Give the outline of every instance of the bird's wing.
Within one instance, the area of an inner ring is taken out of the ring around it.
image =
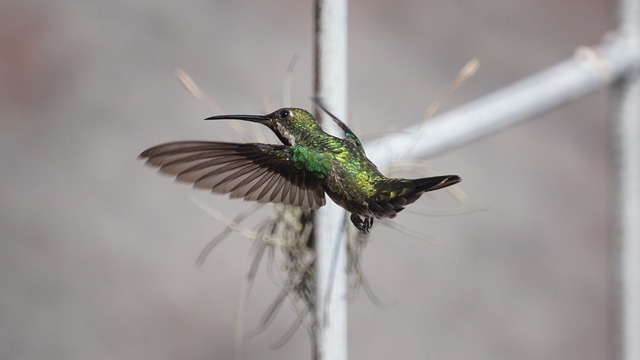
[[[335,123],[342,129],[345,134],[346,139],[353,142],[364,151],[363,147],[359,139],[351,129],[343,122],[336,116],[328,110],[323,101],[319,98],[313,98],[313,100],[320,109],[330,116]]]
[[[196,187],[208,189],[218,193],[228,193],[233,198],[241,198],[262,202],[282,203],[299,206],[309,209],[317,209],[325,204],[324,188],[323,181],[305,169],[298,170],[290,163],[291,148],[287,146],[254,143],[246,144],[216,142],[183,141],[163,144],[145,150],[139,157],[145,158],[148,164],[158,167],[161,172],[176,176],[179,181],[191,183]]]

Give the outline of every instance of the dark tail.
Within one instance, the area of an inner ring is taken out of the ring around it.
[[[459,176],[455,175],[446,175],[444,176],[440,176],[423,178],[412,180],[410,180],[415,188],[415,192],[426,192],[441,189],[458,183],[462,180]]]
[[[413,203],[419,199],[423,193],[440,189],[453,185],[461,181],[460,177],[456,175],[448,175],[444,176],[440,176],[416,179],[389,179],[379,185],[378,198],[369,203],[369,208],[376,217],[385,217],[392,218],[406,206]]]

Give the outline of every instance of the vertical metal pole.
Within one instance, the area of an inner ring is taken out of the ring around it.
[[[316,292],[316,344],[314,358],[318,360],[347,360],[347,296],[345,214],[343,210],[328,199],[327,205],[319,210],[315,220],[316,260],[317,287]],[[347,0],[315,0],[315,79],[314,84],[315,96],[321,98],[333,113],[344,121],[346,117],[347,101]],[[323,127],[330,132],[335,133],[336,127],[325,115],[317,112],[317,116],[323,121]]]
[[[640,360],[640,84],[637,66],[635,71],[625,78],[617,88],[618,105],[616,117],[615,141],[617,149],[617,233],[618,311],[617,358],[621,360]],[[640,0],[620,0],[619,5],[620,31],[624,37],[628,39],[629,45],[633,51],[640,54]]]

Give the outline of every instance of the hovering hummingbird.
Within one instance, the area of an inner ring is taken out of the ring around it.
[[[282,144],[210,142],[206,141],[178,141],[152,147],[139,154],[148,164],[158,167],[161,172],[176,176],[177,181],[192,183],[195,187],[207,189],[217,193],[229,193],[230,197],[261,202],[281,203],[298,206],[304,209],[317,209],[325,204],[325,192],[336,203],[351,213],[350,219],[357,229],[368,233],[375,218],[393,218],[408,205],[415,202],[423,193],[447,187],[460,182],[461,178],[455,175],[438,176],[416,179],[386,178],[366,156],[364,148],[355,134],[342,121],[318,104],[336,123],[345,133],[344,139],[335,137],[323,131],[320,125],[310,113],[301,108],[283,108],[267,115],[224,115],[208,117],[204,120],[222,120],[235,119],[263,124],[274,132]]]

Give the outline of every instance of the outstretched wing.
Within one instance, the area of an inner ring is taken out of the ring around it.
[[[140,158],[145,158],[148,164],[158,167],[161,172],[175,176],[178,181],[192,183],[195,187],[208,189],[218,193],[228,193],[233,198],[240,198],[261,202],[283,203],[313,209],[323,206],[325,202],[323,181],[308,171],[296,169],[290,162],[291,150],[289,146],[254,143],[250,144],[243,144],[219,142],[183,141],[163,144],[149,148],[140,154]]]

